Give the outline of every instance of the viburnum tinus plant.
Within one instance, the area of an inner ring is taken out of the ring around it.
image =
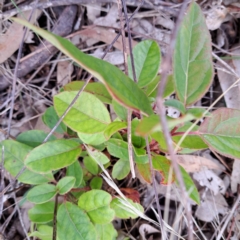
[[[161,53],[157,43],[150,40],[140,42],[133,50],[133,54],[137,79],[137,84],[132,80],[133,76],[130,66],[128,76],[111,64],[83,53],[69,41],[32,25],[24,20],[16,19],[13,20],[31,29],[51,43],[77,64],[97,78],[100,82],[90,82],[79,95],[79,91],[83,86],[85,81],[75,81],[65,85],[60,93],[53,97],[53,106],[48,108],[43,116],[43,122],[52,129],[74,99],[79,96],[55,131],[63,135],[63,139],[58,139],[54,136],[47,137],[45,132],[34,130],[21,133],[16,140],[6,140],[0,143],[4,148],[5,167],[13,177],[23,170],[17,181],[32,185],[26,196],[27,200],[35,204],[29,212],[29,217],[37,229],[30,234],[44,240],[52,239],[52,235],[56,234],[58,240],[72,239],[77,240],[116,239],[117,233],[112,224],[114,217],[123,219],[141,217],[144,210],[139,201],[136,190],[126,189],[111,195],[103,186],[103,181],[114,187],[113,179],[121,180],[127,177],[131,170],[130,166],[127,135],[127,122],[128,110],[132,111],[131,128],[131,138],[135,168],[144,180],[148,183],[152,182],[145,140],[149,139],[153,169],[161,174],[161,184],[171,184],[177,182],[174,172],[169,182],[169,172],[172,162],[167,158],[168,150],[163,134],[159,118],[155,111],[155,103],[157,95],[157,89],[162,76],[158,74],[161,61]],[[169,76],[164,94],[165,98],[175,92],[177,98],[165,100],[165,105],[173,107],[181,113],[179,118],[175,119],[167,117],[169,131],[172,137],[172,142],[175,147],[176,153],[191,153],[203,149],[210,148],[223,155],[240,159],[239,136],[240,110],[221,108],[210,113],[192,105],[202,98],[212,83],[213,75],[213,67],[211,55],[211,41],[204,17],[197,3],[192,3],[189,7],[178,34],[173,59],[173,75]],[[198,204],[200,201],[198,192],[191,178],[182,167],[179,167],[190,198]],[[112,121],[109,111],[109,105],[113,109],[117,117]],[[205,116],[205,119],[201,125],[195,124]],[[60,201],[53,201],[54,197]]]

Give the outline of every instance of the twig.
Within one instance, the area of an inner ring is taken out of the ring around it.
[[[30,237],[28,236],[28,232],[25,226],[22,218],[22,214],[18,204],[17,201],[15,192],[14,191],[13,196],[14,200],[16,204],[17,205],[15,205],[18,212],[18,216],[20,221],[20,223],[24,232],[26,236],[26,239],[30,240]]]
[[[27,32],[27,28],[25,28],[24,31],[21,42],[18,52],[16,63],[14,71],[14,76],[12,86],[12,92],[11,94],[12,98],[10,106],[11,106],[9,113],[9,117],[8,124],[7,134],[6,138],[8,139],[10,135],[12,119],[14,106],[14,102],[15,98],[14,98],[16,90],[16,85],[18,76],[17,75],[19,64],[20,59],[22,52],[23,45],[25,37]],[[29,22],[32,17],[33,13],[36,8],[33,8],[31,13],[29,17]],[[36,5],[36,4],[38,1],[34,4]]]
[[[226,220],[225,221],[223,226],[222,226],[220,231],[216,239],[217,240],[218,240],[222,239],[223,235],[224,232],[228,224],[235,212],[240,202],[240,194],[238,189],[238,195],[237,199],[234,204],[234,205],[231,210]]]
[[[145,138],[146,143],[147,151],[149,162],[150,169],[151,173],[151,178],[153,183],[154,193],[155,201],[157,206],[157,210],[160,227],[162,234],[162,239],[167,239],[167,235],[164,226],[164,224],[161,212],[157,190],[157,188],[155,176],[154,169],[153,169],[151,153],[150,147],[148,139],[148,137]]]
[[[132,178],[135,178],[136,176],[134,166],[133,150],[132,143],[132,130],[131,125],[132,111],[128,109],[127,114],[127,131],[128,149],[128,153],[130,168],[132,176]],[[124,60],[124,64],[125,74],[128,75],[127,55],[126,43],[124,27],[123,22],[122,10],[123,4],[122,6],[121,0],[118,0],[119,16],[120,21],[120,25],[122,40],[123,50]],[[129,44],[129,49],[130,55],[132,52],[131,39],[129,41],[129,37],[128,36]],[[125,17],[126,20],[127,20],[126,16],[127,16],[124,9]],[[126,21],[126,24],[128,26],[129,26],[128,21]]]
[[[57,238],[57,213],[58,203],[58,199],[59,195],[57,194],[55,197],[54,213],[53,224],[53,233],[52,240],[56,240]]]
[[[175,156],[170,134],[168,130],[164,104],[163,101],[163,95],[166,83],[169,70],[171,66],[171,61],[176,41],[177,34],[189,1],[185,0],[182,5],[176,23],[174,30],[173,28],[172,37],[170,43],[167,49],[167,53],[162,63],[162,71],[161,80],[159,85],[157,98],[156,101],[159,112],[159,116],[161,124],[163,127],[163,133],[165,138],[172,163],[173,168],[178,180],[182,194],[183,199],[183,203],[185,207],[186,217],[187,215],[188,229],[188,239],[191,240],[193,239],[193,224],[192,219],[191,208],[188,199],[188,195],[186,189],[177,161],[176,154]]]

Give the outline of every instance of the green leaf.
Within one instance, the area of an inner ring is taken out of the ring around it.
[[[78,187],[81,183],[83,179],[83,172],[79,162],[77,161],[74,162],[74,163],[67,167],[66,176],[70,176],[74,177],[76,181],[75,182],[74,187]]]
[[[184,103],[182,103],[179,101],[175,99],[169,99],[165,101],[164,104],[165,106],[172,107],[179,111],[180,113],[185,114],[186,110],[183,104]]]
[[[53,227],[51,227],[47,225],[39,225],[38,227],[38,231],[36,231],[32,232],[29,236],[32,237],[34,237],[34,236],[42,240],[52,240],[53,231]],[[58,236],[57,239],[58,240],[59,240]]]
[[[187,113],[192,114],[195,118],[196,119],[200,119],[204,117],[209,117],[210,115],[210,113],[205,114],[207,113],[205,113],[206,109],[202,108],[191,108],[187,110]]]
[[[146,87],[145,91],[147,95],[148,96],[155,99],[157,97],[158,87],[159,84],[161,79],[161,75],[159,76],[160,75],[156,76],[154,80]],[[164,90],[163,97],[164,98],[168,97],[169,95],[173,94],[174,90],[173,75],[169,75],[167,79],[166,85]]]
[[[142,148],[146,146],[146,143],[145,138],[141,137],[136,135],[136,129],[140,121],[139,119],[135,118],[134,118],[131,123],[131,129],[132,139],[132,143],[135,147],[140,148]]]
[[[60,240],[72,239],[77,240],[97,240],[97,234],[95,229],[89,218],[85,212],[81,209],[75,205],[69,202],[66,202],[61,205],[58,211],[57,216],[57,235],[59,239]]]
[[[122,105],[127,107],[133,110],[140,111],[147,115],[151,115],[153,112],[149,101],[147,97],[141,89],[128,77],[124,74],[121,70],[107,62],[100,59],[95,58],[86,54],[82,52],[68,40],[61,37],[55,35],[44,30],[34,26],[26,21],[19,19],[14,18],[14,22],[15,21],[29,28],[47,40],[69,57],[103,83],[112,97]]]
[[[88,133],[95,133],[102,132],[107,126],[111,122],[108,110],[100,100],[90,93],[82,92],[82,93],[77,100],[66,116],[64,117],[63,122],[69,127],[73,130],[77,132]],[[76,90],[71,92],[63,92],[59,94],[54,96],[54,106],[59,116],[63,116],[62,115],[73,100],[77,94]]]
[[[101,189],[102,187],[102,185],[103,181],[101,177],[95,177],[91,180],[90,185],[91,189]]]
[[[2,147],[4,147],[4,166],[7,171],[13,176],[15,177],[24,167],[24,159],[28,153],[33,149],[27,145],[11,140],[5,140],[0,143],[1,148],[0,149],[0,153],[2,157]],[[36,185],[34,184],[40,184],[48,182],[53,180],[54,179],[52,173],[44,174],[39,174],[31,171],[27,169],[25,169],[22,174],[18,177],[18,180],[23,183]]]
[[[70,140],[60,139],[61,140],[57,140],[45,143],[34,149],[28,154],[25,160],[25,166],[35,172],[42,173],[46,173],[50,172],[54,170],[57,170],[70,165],[77,160],[77,158],[80,154],[81,153],[81,149],[78,143],[74,141]]]
[[[210,34],[205,22],[206,21],[201,9],[194,1],[190,6],[183,20],[177,37],[173,61],[174,78],[175,88],[178,97],[181,102],[186,106],[190,105],[198,101],[206,92],[210,86],[212,82],[213,74],[213,66],[211,52],[212,54],[211,45],[211,39]]]
[[[50,129],[54,129],[53,128],[56,124],[58,122],[59,118],[53,106],[52,106],[48,108],[47,109],[44,114],[43,113],[42,119],[45,125],[49,127]],[[55,131],[61,134],[63,134],[67,132],[67,128],[65,124],[62,121]]]
[[[92,94],[98,98],[98,99],[104,103],[111,104],[112,100],[112,98],[108,92],[105,86],[101,83],[97,82],[92,82],[94,83],[87,83],[89,84],[85,87],[84,91]],[[85,83],[84,81],[74,81],[72,82],[67,84],[63,87],[65,91],[79,91]]]
[[[208,148],[208,145],[204,143],[204,142],[198,134],[193,134],[195,135],[190,134],[192,135],[187,135],[184,139],[180,147],[185,148],[194,149],[196,150]],[[188,122],[183,125],[184,126],[179,127],[175,133],[181,132],[184,133],[180,135],[172,136],[172,140],[177,144],[178,142],[181,138],[183,134],[189,129],[193,123],[189,122]],[[195,126],[192,130],[193,132],[198,131],[199,126]]]
[[[51,201],[42,204],[38,204],[36,205],[28,211],[29,218],[32,222],[37,223],[41,223],[41,224],[50,222],[53,220],[54,208],[55,203]]]
[[[192,179],[186,171],[180,166],[179,165],[180,169],[184,183],[189,196],[192,200],[198,204],[200,204],[200,197],[197,189]]]
[[[66,177],[65,177],[61,179],[60,180],[57,184],[57,186],[56,186],[60,195],[63,195],[70,191],[74,186],[76,180],[75,177],[68,176]]]
[[[30,130],[19,134],[16,139],[17,141],[25,144],[32,147],[36,147],[42,144],[42,143],[47,136],[48,134],[43,131],[39,130]],[[56,137],[52,135],[51,135],[48,141],[56,140]]]
[[[110,154],[111,155],[118,158],[123,159],[128,159],[128,146],[127,142],[124,141],[119,139],[111,139],[106,143],[107,145],[107,149]]]
[[[112,199],[111,195],[108,193],[102,190],[91,190],[82,194],[80,197],[78,202],[78,206],[86,211],[88,215],[92,222],[99,224],[105,224],[110,223],[113,219],[115,214],[113,210],[111,209],[110,208],[110,203]]]
[[[162,125],[161,127],[159,116],[157,115],[152,115],[149,117],[147,117],[141,120],[139,124],[136,129],[136,133],[140,135],[141,136],[146,136],[151,134],[152,133],[163,130],[162,129]],[[185,122],[193,120],[194,118],[191,114],[187,114],[183,116],[175,119],[173,118],[167,118],[168,128],[170,129],[180,124],[182,124]]]
[[[98,240],[113,240],[117,239],[118,234],[114,227],[112,223],[108,223],[110,224],[95,224],[96,231],[98,236]]]
[[[53,198],[57,193],[57,189],[55,185],[49,184],[42,184],[37,186],[36,186],[29,190],[29,191],[27,194],[27,198],[30,202],[38,204],[41,204],[47,202]]]
[[[106,138],[107,141],[115,132],[116,132],[122,129],[128,128],[127,127],[127,123],[125,122],[116,121],[111,123],[110,123],[107,127],[104,132],[104,134]]]
[[[95,146],[99,145],[107,141],[103,130],[103,132],[96,133],[92,134],[81,133],[79,132],[77,133],[79,137],[84,143],[89,144]]]
[[[159,45],[154,41],[150,40],[146,40],[137,44],[133,49],[133,56],[136,75],[137,81],[138,86],[142,88],[149,84],[156,76],[158,72],[160,64],[161,58],[160,50]],[[133,79],[133,75],[131,61],[130,57],[129,56],[128,61],[129,76]]]
[[[117,161],[113,168],[112,173],[112,177],[115,179],[121,180],[125,178],[130,172],[130,166],[129,161],[128,161],[121,159]]]
[[[212,113],[211,117],[205,119],[204,123],[200,126],[199,131],[200,135],[206,144],[211,148],[223,155],[233,158],[240,158],[240,130],[239,126],[240,120],[240,110],[234,109],[224,108],[220,108]]]
[[[171,162],[166,157],[158,155],[154,155],[152,158],[152,160],[153,168],[159,172],[160,172],[161,176],[161,179],[160,184],[166,185],[170,183],[170,184],[174,182],[176,179],[175,174],[173,174],[173,170],[171,177],[170,174]]]
[[[87,149],[87,151],[90,157],[95,160],[98,164],[102,164],[103,165],[108,163],[109,162],[109,158],[104,154],[100,151],[89,146],[90,147],[86,147]]]
[[[155,132],[150,135],[152,138],[153,139],[157,141],[159,145],[159,148],[162,152],[167,153],[168,151],[167,143],[166,142],[163,132],[159,131],[158,131],[156,132]],[[174,142],[172,142],[173,144],[174,146]]]
[[[118,199],[119,198],[114,198],[111,202],[111,208],[114,209],[116,217],[123,219],[127,219],[131,218],[134,219],[138,217],[139,216],[124,204],[123,205],[123,201]],[[139,211],[143,213],[144,211],[143,207],[139,204],[138,203],[134,203],[131,199],[127,199],[128,203],[133,206],[133,207],[138,209]]]
[[[121,120],[126,121],[127,121],[127,115],[128,113],[127,108],[119,104],[117,101],[113,100],[112,103],[112,104],[114,111]]]
[[[97,175],[99,170],[97,162],[95,160],[88,156],[85,156],[83,162],[85,167],[91,174],[96,175]]]
[[[137,169],[142,178],[148,183],[151,183],[152,182],[151,173],[149,165],[149,163],[142,164],[138,163],[136,163]]]

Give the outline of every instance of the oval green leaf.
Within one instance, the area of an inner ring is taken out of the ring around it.
[[[102,185],[103,181],[101,177],[95,177],[91,180],[90,185],[91,189],[101,189],[102,187]]]
[[[142,88],[146,86],[153,81],[157,74],[159,69],[161,58],[160,49],[158,43],[154,41],[150,40],[146,40],[137,44],[133,49],[133,55],[135,70],[137,81],[138,86]],[[129,56],[128,61],[129,76],[133,79],[131,60]]]
[[[114,227],[112,223],[108,223],[110,224],[95,224],[96,232],[97,230],[98,240],[113,240],[117,239],[118,234]]]
[[[112,97],[122,105],[136,111],[139,111],[146,115],[151,115],[153,112],[151,105],[147,97],[143,91],[128,77],[124,74],[121,70],[107,62],[100,59],[95,58],[86,54],[82,52],[68,40],[50,33],[31,24],[24,20],[14,18],[14,22],[15,21],[29,28],[47,40],[51,43],[57,48],[73,60],[83,68],[89,72],[103,83]]]
[[[15,177],[25,166],[24,165],[24,159],[28,153],[33,149],[29,146],[12,140],[5,140],[0,143],[1,148],[0,151],[1,156],[4,156],[4,166],[7,171],[13,176]],[[18,180],[23,183],[36,185],[34,184],[40,184],[48,182],[53,180],[54,179],[52,173],[44,174],[39,174],[31,171],[27,169],[25,169],[22,174],[18,177]],[[4,147],[4,154],[2,154],[3,147]]]
[[[50,172],[54,170],[57,170],[70,165],[77,160],[77,158],[80,154],[81,153],[81,149],[78,143],[72,140],[59,139],[61,140],[57,140],[45,143],[34,149],[28,154],[25,160],[25,166],[35,172],[42,173],[46,173]]]
[[[53,106],[52,106],[48,108],[47,109],[44,114],[43,113],[42,119],[45,125],[49,127],[50,129],[54,129],[53,128],[56,124],[58,122],[59,118]],[[66,132],[67,132],[67,128],[65,124],[62,121],[55,131],[58,133],[63,134]]]
[[[83,179],[83,172],[79,162],[77,161],[74,162],[74,163],[67,167],[66,176],[70,176],[74,177],[76,181],[75,182],[74,187],[78,187],[81,183]]]
[[[55,185],[49,184],[42,184],[37,186],[36,186],[29,190],[29,191],[27,194],[27,199],[31,202],[37,204],[41,204],[47,202],[53,198],[57,193],[57,189]]]
[[[220,108],[212,113],[211,117],[205,119],[205,120],[199,129],[200,135],[204,141],[208,146],[221,154],[225,156],[236,158],[240,159],[240,130],[239,126],[240,122],[240,110],[234,109],[224,108]]]
[[[57,235],[59,239],[60,240],[72,239],[77,240],[97,240],[97,234],[95,229],[89,218],[85,212],[81,209],[75,205],[69,202],[66,202],[61,205],[57,213]]]
[[[104,131],[102,132],[91,134],[81,133],[79,132],[77,133],[79,137],[84,143],[89,144],[95,146],[99,145],[105,142],[106,140],[106,138],[104,134]]]
[[[110,119],[109,112],[101,101],[93,95],[89,93],[83,92],[72,107],[63,120],[64,123],[73,130],[77,132],[88,133],[88,134],[93,133],[97,133],[103,131],[111,121]],[[70,92],[63,92],[59,94],[54,96],[54,106],[56,110],[58,115],[61,116],[76,96],[77,92],[74,91]]]
[[[110,223],[113,219],[115,215],[115,212],[111,209],[110,208],[110,203],[112,199],[111,195],[108,193],[102,190],[92,190],[90,191],[85,193],[81,195],[78,202],[78,206],[86,211],[88,215],[92,222],[99,224],[105,224]]]
[[[38,204],[36,205],[28,211],[29,218],[32,222],[37,223],[41,223],[41,224],[50,222],[53,220],[54,208],[55,203],[51,201],[42,204]]]
[[[31,130],[24,132],[18,135],[16,139],[17,141],[25,144],[32,147],[36,147],[42,144],[43,140],[44,141],[48,134],[43,131],[39,130]],[[49,141],[56,140],[56,137],[53,135],[51,135],[48,140]]]
[[[115,179],[121,180],[125,178],[130,172],[130,166],[129,161],[123,160],[121,159],[117,161],[113,168],[112,173],[112,177]]]
[[[206,92],[210,86],[212,82],[213,76],[213,66],[211,52],[212,54],[211,45],[211,39],[210,34],[205,22],[206,21],[201,9],[194,1],[190,6],[183,20],[177,37],[173,61],[174,77],[175,89],[178,97],[181,102],[186,106],[190,105],[198,101]]]
[[[70,191],[74,186],[76,180],[75,177],[69,176],[62,178],[57,184],[57,186],[56,186],[60,195],[63,195]]]

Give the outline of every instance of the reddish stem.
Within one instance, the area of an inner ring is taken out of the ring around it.
[[[184,135],[185,132],[174,132],[172,133],[171,131],[171,136],[175,136]],[[192,131],[187,134],[189,135],[200,135],[200,132],[198,131]]]

